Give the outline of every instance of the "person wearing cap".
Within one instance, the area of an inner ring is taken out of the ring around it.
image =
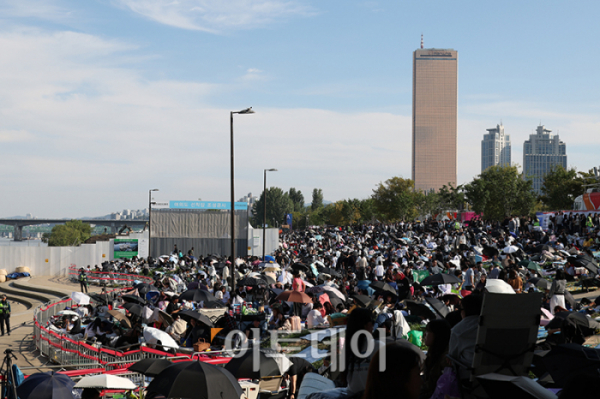
[[[89,293],[88,292],[88,287],[87,289],[88,284],[88,280],[87,275],[84,269],[85,268],[80,268],[79,271],[79,277],[78,277],[80,284],[80,288],[81,292]]]
[[[10,337],[10,321],[11,307],[6,295],[2,295],[0,302],[0,331],[2,336],[4,336],[5,330],[6,325],[6,331]]]

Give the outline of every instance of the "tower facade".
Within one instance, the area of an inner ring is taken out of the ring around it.
[[[484,135],[481,145],[481,170],[482,172],[491,166],[497,165],[504,166],[511,166],[511,148],[510,135],[505,134],[503,125],[499,123],[496,128],[486,129],[488,133]]]
[[[443,186],[450,183],[456,186],[457,174],[457,89],[458,67],[458,52],[452,49],[425,49],[421,48],[413,52],[413,98],[412,143],[412,179],[415,184],[415,189],[425,191],[438,190]]]
[[[566,169],[567,165],[566,144],[560,140],[558,135],[553,135],[551,130],[546,129],[542,124],[536,128],[536,133],[530,135],[529,140],[524,141],[523,156],[523,170],[525,178],[533,181],[533,189],[537,194],[541,194],[541,189],[545,175],[551,171],[553,167],[559,165]]]

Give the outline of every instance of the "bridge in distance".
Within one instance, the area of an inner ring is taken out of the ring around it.
[[[23,238],[22,233],[23,227],[32,225],[51,224],[63,224],[69,221],[69,219],[0,219],[0,225],[9,225],[14,227],[13,237],[14,241],[21,241]],[[122,220],[110,219],[82,219],[81,222],[95,226],[105,226],[110,228],[111,233],[116,234],[119,228],[126,225],[130,227],[143,227],[148,223],[148,219],[135,219],[137,220],[129,219]]]

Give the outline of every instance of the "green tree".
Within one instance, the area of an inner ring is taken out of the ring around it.
[[[293,202],[289,197],[288,193],[284,192],[281,188],[275,187],[267,188],[266,215],[266,224],[271,227],[281,225],[285,219],[285,214],[293,212]],[[264,207],[265,201],[264,197],[265,193],[264,191],[259,199],[255,203],[252,211],[254,226],[262,226],[263,222]]]
[[[565,169],[561,166],[555,166],[544,178],[543,184],[541,188],[541,194],[538,199],[543,203],[546,210],[561,210],[572,209],[575,199],[584,193],[586,185],[593,184],[598,182],[591,169],[589,172],[578,172],[574,169]]]
[[[344,226],[357,224],[362,222],[363,220],[361,213],[361,200],[355,199],[348,199],[335,202],[336,203],[327,205],[324,209],[324,219],[329,224],[339,226]]]
[[[455,187],[449,182],[449,186],[444,185],[439,191],[440,206],[441,210],[462,210],[464,207],[465,199],[465,195],[462,185]]]
[[[513,215],[525,215],[530,214],[535,205],[535,195],[532,190],[532,182],[524,179],[515,166],[492,166],[484,171],[470,183],[464,186],[464,191],[467,202],[472,206],[473,211],[480,214],[486,219],[501,221],[506,217]]]
[[[414,202],[416,211],[419,216],[424,217],[428,216],[432,217],[438,213],[441,208],[440,204],[441,202],[439,193],[432,192],[428,193],[420,192],[413,193],[414,198]]]
[[[304,197],[301,191],[296,189],[292,187],[292,188],[289,189],[288,195],[291,200],[292,200],[293,204],[293,208],[294,212],[301,212],[304,208]]]
[[[410,219],[416,216],[414,188],[414,182],[409,179],[404,179],[400,177],[393,177],[380,184],[373,191],[372,197],[374,206],[377,212],[387,221],[394,221]]]
[[[323,207],[323,194],[322,189],[319,189],[315,188],[312,193],[312,197],[311,210],[315,211]]]
[[[79,220],[72,220],[65,223],[66,224],[55,225],[52,230],[48,239],[48,246],[77,246],[79,245],[91,237],[91,227],[89,224],[85,224]]]

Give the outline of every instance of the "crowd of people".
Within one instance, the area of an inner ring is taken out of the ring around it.
[[[346,325],[345,342],[350,342],[353,335],[362,332],[358,340],[359,349],[374,340],[386,346],[388,367],[379,373],[380,354],[376,351],[368,358],[357,356],[348,345],[336,351],[345,351],[345,367],[339,372],[329,367],[336,350],[326,357],[319,372],[335,381],[337,388],[312,394],[313,398],[354,397],[372,398],[396,396],[410,398],[440,398],[459,395],[456,378],[448,374],[449,356],[469,364],[473,360],[478,322],[484,294],[501,284],[518,294],[542,293],[546,318],[572,311],[595,315],[600,309],[600,301],[575,302],[567,289],[567,281],[578,280],[584,290],[599,285],[594,254],[599,248],[598,216],[582,219],[559,214],[551,221],[546,232],[532,219],[507,218],[503,223],[489,223],[479,220],[464,223],[454,220],[323,228],[318,227],[281,234],[280,248],[268,258],[240,257],[233,260],[215,255],[195,257],[193,248],[184,253],[175,246],[172,253],[156,259],[130,259],[81,269],[78,280],[87,291],[88,275],[93,271],[106,274],[122,272],[149,276],[154,284],[136,283],[131,292],[117,295],[91,294],[93,304],[76,307],[55,322],[55,328],[93,343],[123,349],[145,342],[167,351],[191,349],[200,341],[212,343],[214,349],[223,349],[223,338],[229,330],[242,329],[249,341],[267,339],[269,329],[287,333]],[[576,329],[568,333],[548,335],[545,349],[564,342],[582,344],[591,333]],[[430,297],[443,303],[445,317],[416,311]],[[173,340],[153,339],[148,329],[165,332]],[[411,333],[409,324],[424,332],[421,343]],[[198,317],[207,310],[218,312],[219,318]],[[300,384],[295,384],[289,396],[297,395]],[[222,329],[216,336],[210,332],[216,327]],[[390,380],[398,381],[394,385],[384,383]]]

